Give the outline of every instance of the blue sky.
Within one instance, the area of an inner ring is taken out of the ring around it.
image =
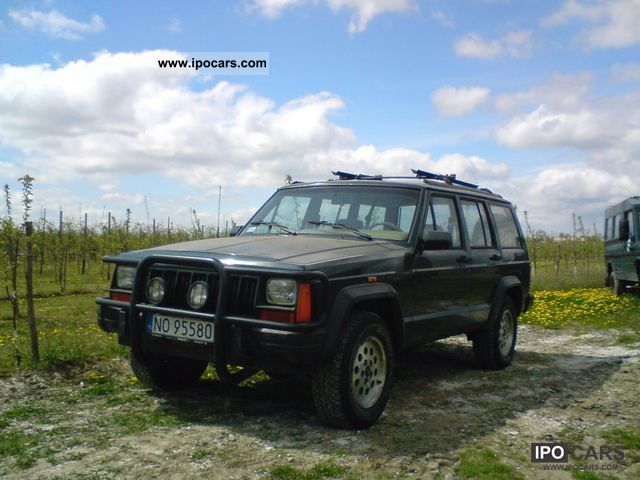
[[[61,206],[73,217],[85,211],[98,222],[106,209],[119,213],[130,207],[138,219],[146,220],[145,196],[151,217],[173,216],[180,223],[189,223],[189,209],[194,207],[205,222],[215,222],[217,185],[223,184],[223,217],[242,222],[290,172],[297,180],[327,179],[330,169],[403,174],[412,166],[452,173],[504,193],[530,214],[534,228],[569,232],[572,212],[584,216],[587,226],[599,221],[604,206],[632,194],[640,194],[640,0],[587,1],[431,0],[256,0],[177,3],[163,2],[54,2],[4,2],[0,17],[0,157],[1,181],[16,186],[17,177],[27,172],[36,177],[36,204],[52,211]],[[164,74],[153,64],[154,59],[194,52],[269,52],[270,74],[261,76]]]

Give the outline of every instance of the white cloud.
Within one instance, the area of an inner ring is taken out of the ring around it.
[[[628,63],[626,64],[615,64],[612,68],[612,76],[616,81],[625,83],[626,82],[640,82],[640,64]]]
[[[414,0],[254,0],[248,7],[249,11],[256,10],[268,18],[274,19],[280,16],[283,11],[290,8],[297,7],[308,4],[324,3],[333,11],[338,12],[342,10],[347,10],[351,12],[351,16],[348,28],[349,32],[354,33],[359,33],[364,31],[371,20],[380,15],[387,13],[401,13],[410,11],[418,8]]]
[[[454,45],[454,49],[457,55],[463,57],[467,57],[484,60],[490,60],[503,57],[509,57],[518,59],[530,56],[533,46],[531,30],[519,30],[508,33],[499,39],[491,40],[486,40],[478,34],[474,33],[470,33],[465,36],[458,39]]]
[[[60,183],[80,178],[93,179],[97,184],[108,182],[113,175],[137,173],[162,175],[194,187],[204,193],[222,185],[234,185],[238,187],[280,185],[287,173],[300,180],[326,178],[330,170],[338,168],[380,173],[409,172],[410,168],[436,166],[426,153],[408,149],[377,150],[374,146],[359,146],[354,132],[333,122],[330,117],[344,107],[344,102],[331,92],[320,92],[293,99],[280,105],[239,85],[222,81],[209,88],[193,90],[189,87],[190,72],[169,76],[160,73],[156,62],[157,58],[177,58],[182,54],[166,51],[152,51],[137,53],[99,53],[93,60],[71,62],[57,68],[45,64],[17,67],[6,65],[0,67],[0,142],[23,153],[22,166],[41,182]],[[473,175],[495,175],[506,167],[476,169],[478,161],[474,156],[466,163],[456,157],[456,167]],[[106,199],[117,200],[117,191],[103,190]]]
[[[557,165],[542,169],[533,175],[507,181],[500,188],[500,193],[504,194],[518,206],[518,210],[522,219],[522,212],[527,211],[531,226],[534,230],[561,231],[568,232],[571,228],[571,213],[582,216],[585,222],[585,227],[592,229],[592,224],[596,222],[598,231],[601,234],[604,209],[608,206],[637,193],[640,188],[640,182],[628,174],[616,174],[602,168],[587,167],[579,164],[569,164],[567,165]]]
[[[550,109],[545,105],[541,105],[532,112],[517,116],[504,126],[497,130],[496,136],[498,141],[506,146],[520,148],[527,148],[545,146],[572,146],[580,148],[589,148],[598,145],[603,139],[604,125],[596,113],[588,109],[584,109],[574,112],[563,112]]]
[[[73,19],[66,16],[55,10],[48,12],[43,12],[32,9],[28,10],[10,10],[9,15],[14,21],[26,28],[37,29],[51,36],[73,40],[80,39],[82,34],[91,33],[95,33],[103,31],[105,27],[103,20],[99,15],[92,15],[90,21],[85,23]]]
[[[555,75],[542,84],[521,92],[499,94],[495,98],[495,106],[501,113],[511,113],[523,108],[536,107],[543,103],[552,108],[569,109],[578,107],[587,101],[586,97],[591,87],[593,76],[590,72],[583,72],[571,75]]]
[[[170,33],[175,34],[181,33],[182,31],[182,23],[180,19],[176,18],[172,18],[167,25],[167,29]]]
[[[588,162],[595,167],[618,173],[635,172],[640,165],[640,93],[634,92],[604,97],[598,97],[590,91],[591,74],[585,73],[572,76],[557,76],[545,84],[525,91],[497,96],[496,103],[499,110],[516,113],[507,123],[494,132],[498,142],[512,148],[566,147],[575,149],[583,153]]]
[[[481,104],[486,101],[490,93],[490,89],[480,87],[458,88],[451,86],[444,86],[434,92],[431,97],[432,102],[441,114],[447,116],[458,117],[469,113]]]
[[[454,28],[455,24],[451,17],[441,10],[436,10],[432,12],[432,18],[438,22],[441,25],[446,28]]]
[[[589,2],[574,0],[565,0],[562,7],[541,21],[542,25],[548,27],[555,27],[565,25],[575,20],[592,24],[584,30],[578,38],[585,46],[593,48],[603,48],[626,47],[640,44],[640,0],[616,0]]]

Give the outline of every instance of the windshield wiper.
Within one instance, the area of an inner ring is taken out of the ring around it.
[[[279,224],[275,222],[257,221],[253,222],[250,223],[253,225],[265,225],[271,227],[275,227],[279,228],[286,233],[289,234],[296,236],[297,234],[296,232],[283,225]]]
[[[322,220],[324,221],[309,221],[308,224],[330,226],[336,229],[344,229],[349,231],[360,237],[368,240],[372,240],[371,236],[358,230],[357,228],[348,226],[344,224],[340,223],[333,223],[329,222]]]

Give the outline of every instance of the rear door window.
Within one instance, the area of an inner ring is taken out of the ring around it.
[[[461,200],[461,206],[463,215],[471,248],[485,248],[495,246],[490,229],[485,206],[479,202],[468,200]]]

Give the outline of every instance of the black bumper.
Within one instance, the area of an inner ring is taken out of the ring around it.
[[[215,342],[224,342],[227,360],[231,364],[257,368],[280,373],[299,373],[303,371],[311,371],[318,361],[324,346],[325,332],[323,328],[296,331],[248,325],[230,320],[231,324],[223,337]],[[215,346],[175,340],[142,333],[140,343],[143,350],[171,355],[215,362]],[[131,338],[129,320],[129,304],[105,298],[98,298],[98,315],[97,322],[101,329],[108,333],[117,333],[120,345],[131,345]],[[185,317],[190,316],[185,312]]]

